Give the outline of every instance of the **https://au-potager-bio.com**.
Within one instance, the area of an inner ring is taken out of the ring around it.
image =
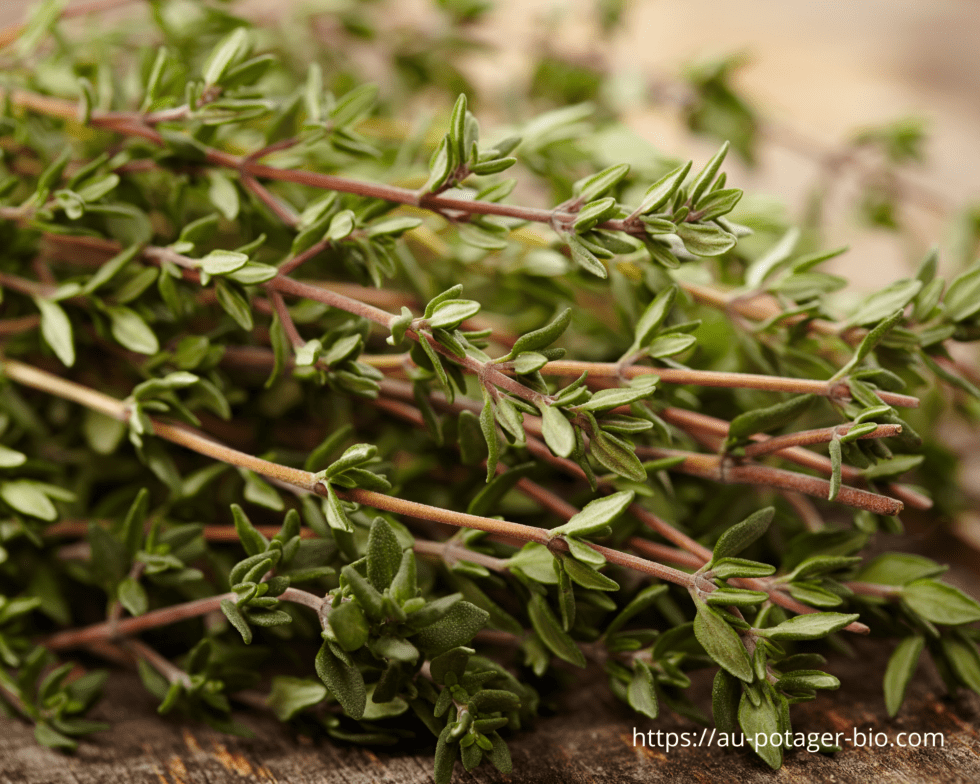
[[[679,748],[727,748],[779,746],[787,750],[795,748],[813,753],[838,751],[847,746],[854,748],[912,748],[945,747],[945,738],[942,732],[912,732],[902,731],[892,735],[884,731],[864,730],[855,727],[849,732],[808,732],[758,733],[750,738],[739,732],[732,733],[706,728],[700,731],[685,731],[643,730],[633,727],[633,746],[670,752]]]

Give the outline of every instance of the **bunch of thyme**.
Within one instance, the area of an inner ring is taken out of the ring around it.
[[[160,0],[145,19],[73,40],[60,3],[46,0],[3,49],[0,185],[0,706],[34,723],[39,743],[67,750],[106,725],[84,719],[107,673],[79,671],[68,655],[79,649],[137,669],[164,714],[177,709],[228,732],[245,731],[230,715],[234,701],[269,709],[283,722],[304,716],[340,740],[381,745],[432,732],[436,782],[449,783],[455,763],[512,768],[506,740],[535,716],[540,678],[553,666],[604,667],[612,693],[651,720],[662,707],[749,737],[791,731],[791,705],[840,686],[820,655],[796,644],[874,631],[897,640],[883,681],[887,709],[894,715],[925,648],[950,685],[980,691],[979,604],[939,579],[943,565],[899,552],[863,558],[877,531],[899,532],[902,508],[928,509],[949,478],[925,469],[923,441],[908,419],[937,382],[976,409],[976,377],[948,348],[980,338],[980,264],[944,281],[930,252],[914,277],[893,282],[843,311],[833,295],[845,282],[818,267],[835,255],[798,230],[744,208],[722,169],[729,145],[705,163],[671,161],[642,145],[623,162],[587,143],[606,128],[587,104],[552,109],[485,138],[464,92],[443,117],[425,119],[399,91],[362,83],[334,50],[298,70],[277,31],[258,29],[219,5]],[[715,670],[711,719],[687,695],[692,670]],[[524,207],[511,192],[535,180],[558,204]],[[461,30],[480,7],[442,4]],[[762,744],[757,755],[777,769],[784,749]],[[269,654],[289,640],[291,661]]]

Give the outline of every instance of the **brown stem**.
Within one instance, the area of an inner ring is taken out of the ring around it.
[[[290,314],[281,294],[277,290],[270,292],[270,301],[276,314],[277,314],[288,339],[293,347],[298,348],[304,346],[305,342],[299,333],[297,328]]]
[[[820,498],[827,498],[829,494],[829,481],[798,473],[756,464],[733,464],[729,458],[719,456],[684,452],[679,450],[645,447],[642,453],[657,457],[683,456],[685,460],[673,469],[726,484],[752,484],[793,491]],[[844,485],[840,489],[836,500],[848,506],[890,516],[899,514],[905,506],[899,500]]]
[[[790,446],[800,446],[819,443],[826,443],[834,439],[835,434],[844,435],[853,428],[853,424],[802,431],[773,437],[763,441],[754,443],[744,448],[744,457],[749,458],[755,458],[776,452]],[[887,424],[880,425],[873,431],[858,437],[860,439],[883,438],[898,435],[903,430],[900,425]]]
[[[165,677],[170,684],[181,683],[186,690],[192,687],[190,676],[152,648],[136,638],[124,640],[123,646],[131,651],[137,657],[144,660],[159,673]]]
[[[292,208],[279,199],[266,188],[252,175],[248,173],[243,173],[240,178],[242,185],[252,193],[289,227],[294,228],[299,224],[299,217]]]
[[[44,645],[51,650],[61,650],[84,646],[92,642],[112,639],[117,636],[129,636],[145,630],[175,623],[219,610],[222,599],[235,600],[237,594],[228,593],[197,600],[149,612],[137,617],[124,619],[115,624],[105,622],[78,629],[64,631],[51,636],[44,641]]]
[[[871,596],[888,599],[896,599],[901,596],[903,590],[901,586],[895,586],[854,581],[844,583],[845,586],[853,591],[857,594]]]
[[[659,412],[660,416],[666,421],[692,434],[701,431],[722,438],[727,438],[730,422],[692,411],[670,407]],[[832,464],[828,457],[820,455],[798,446],[791,446],[779,450],[775,455],[798,465],[815,470],[829,477],[833,472]],[[885,486],[894,497],[913,508],[926,510],[932,507],[932,500],[906,486],[896,483],[890,483]],[[861,470],[849,465],[843,465],[841,473],[842,479],[846,484],[865,485],[866,481]],[[770,440],[770,436],[758,434],[750,439],[760,443]],[[645,454],[645,447],[637,447],[637,454],[641,456]]]

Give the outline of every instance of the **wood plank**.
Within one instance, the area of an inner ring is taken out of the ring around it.
[[[484,765],[468,775],[458,766],[455,780],[462,783],[559,784],[656,784],[660,782],[834,782],[838,784],[964,782],[980,782],[980,699],[975,695],[943,696],[943,685],[929,664],[920,666],[903,711],[895,720],[885,720],[880,681],[888,652],[873,640],[860,642],[857,659],[833,658],[827,669],[842,679],[842,689],[794,708],[794,728],[801,732],[843,732],[849,740],[854,730],[886,733],[888,743],[896,743],[899,732],[940,732],[942,748],[853,747],[847,742],[843,752],[830,756],[799,750],[787,754],[783,769],[775,775],[746,749],[686,748],[644,747],[638,737],[652,731],[692,733],[692,744],[700,740],[703,727],[667,713],[655,722],[636,715],[610,695],[600,670],[582,673],[582,686],[564,697],[562,713],[537,720],[533,730],[518,734],[511,743],[516,771],[509,778]],[[252,782],[367,784],[421,784],[431,782],[432,744],[428,737],[390,752],[308,739],[251,710],[237,717],[256,732],[257,738],[243,739],[223,735],[200,724],[156,715],[154,703],[132,673],[115,673],[107,686],[106,699],[93,710],[93,717],[111,722],[114,729],[84,742],[73,756],[38,747],[28,726],[14,719],[0,719],[0,781],[27,784],[133,782],[137,784],[244,784]],[[699,701],[707,708],[709,676],[694,681]]]

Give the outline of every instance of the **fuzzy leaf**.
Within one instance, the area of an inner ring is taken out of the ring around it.
[[[606,527],[621,514],[632,502],[635,495],[633,491],[621,491],[605,497],[592,501],[566,523],[549,531],[549,536],[573,535],[577,537],[588,536]]]
[[[402,558],[402,548],[388,522],[383,517],[376,517],[372,523],[368,539],[367,550],[367,569],[368,579],[377,590],[382,591],[390,585],[401,564]]]
[[[357,667],[338,658],[325,641],[316,657],[315,662],[316,672],[332,695],[336,698],[348,716],[359,720],[364,714],[366,706],[366,689],[363,677]]]
[[[859,614],[846,614],[830,612],[824,613],[812,613],[795,616],[773,627],[756,630],[756,634],[774,640],[813,640],[822,638],[845,627],[859,619]]]
[[[752,514],[744,520],[725,531],[718,540],[713,551],[712,563],[721,559],[735,556],[755,541],[765,533],[771,523],[775,513],[775,507],[767,507]]]
[[[534,629],[548,648],[558,657],[574,665],[584,668],[586,664],[585,656],[574,641],[562,628],[544,597],[535,593],[531,598],[527,606],[529,616]]]
[[[653,719],[657,719],[659,710],[653,675],[648,665],[640,659],[634,661],[633,674],[627,689],[627,699],[631,707],[639,713]]]
[[[571,423],[556,406],[544,404],[541,406],[542,422],[542,430],[545,442],[554,454],[563,458],[569,457],[575,449],[575,432]]]
[[[698,641],[712,659],[728,672],[743,681],[751,683],[754,677],[751,663],[748,654],[737,633],[723,618],[718,612],[704,604],[699,604],[694,622],[694,632]]]

